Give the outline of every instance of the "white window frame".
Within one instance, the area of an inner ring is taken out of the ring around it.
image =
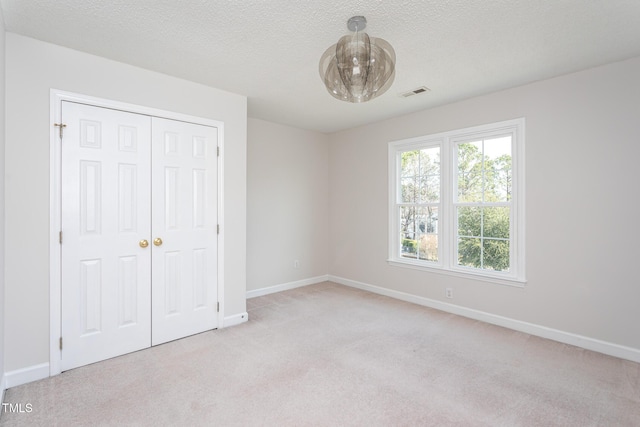
[[[389,142],[388,149],[389,202],[389,254],[388,263],[393,266],[409,268],[508,285],[522,287],[526,283],[525,268],[525,168],[524,150],[525,136],[525,118],[514,119],[430,135]],[[506,134],[512,134],[512,188],[510,226],[510,270],[506,272],[479,269],[457,265],[457,254],[455,194],[457,190],[456,160],[457,152],[457,145],[471,140]],[[440,204],[438,210],[438,262],[412,259],[400,257],[400,193],[401,152],[440,146]]]

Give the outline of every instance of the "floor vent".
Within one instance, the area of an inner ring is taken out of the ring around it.
[[[415,89],[402,93],[398,94],[402,97],[408,97],[430,91],[430,89],[425,86],[422,86]]]

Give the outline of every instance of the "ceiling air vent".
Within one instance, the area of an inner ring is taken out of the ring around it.
[[[421,86],[412,90],[402,93],[399,94],[399,96],[404,97],[408,97],[430,91],[430,89],[425,86]]]

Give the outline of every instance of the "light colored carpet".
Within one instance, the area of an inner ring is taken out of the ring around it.
[[[51,426],[127,425],[308,426],[640,426],[640,365],[578,348],[327,282],[248,300],[249,322],[235,327],[212,331],[63,373],[58,376],[10,389],[6,393],[5,402],[32,405],[32,413],[3,413],[0,425]]]

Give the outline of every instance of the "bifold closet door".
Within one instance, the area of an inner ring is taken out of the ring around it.
[[[152,237],[153,241],[152,266],[152,345],[158,344],[218,327],[217,320],[217,136],[217,128],[153,117],[152,122]]]
[[[217,128],[64,101],[62,105],[62,116],[65,126],[61,152],[62,262],[62,350],[61,369],[66,370],[138,350],[218,327],[217,320]]]
[[[61,368],[66,370],[148,347],[151,341],[151,248],[147,245],[151,232],[150,167],[151,117],[64,101],[62,105],[62,117],[65,124],[61,160],[62,251],[61,268],[62,293],[61,300],[63,346]]]

